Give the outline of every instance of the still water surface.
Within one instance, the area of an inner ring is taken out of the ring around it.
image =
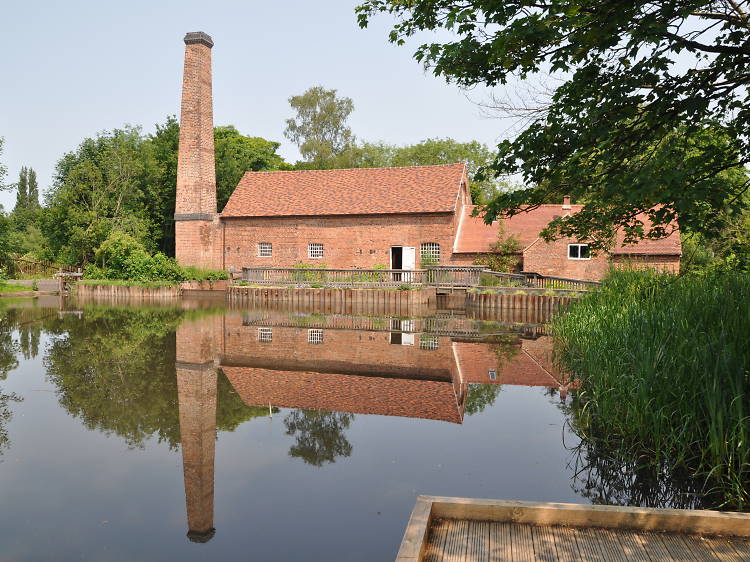
[[[26,303],[0,312],[0,560],[313,560],[392,561],[417,494],[570,502],[592,501],[575,475],[577,438],[566,425],[566,407],[574,393],[550,366],[550,343],[541,326],[516,326],[452,316],[406,319],[327,316],[316,314],[226,310],[215,306],[187,310],[171,307],[118,307],[67,303],[62,309]]]

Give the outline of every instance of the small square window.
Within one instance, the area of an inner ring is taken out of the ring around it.
[[[433,242],[426,242],[421,244],[420,249],[420,258],[421,266],[425,266],[438,264],[440,261],[440,244]]]
[[[437,350],[439,347],[439,341],[437,336],[429,335],[425,334],[421,334],[419,338],[419,343],[420,349],[427,350]]]
[[[495,369],[492,369],[488,371],[488,375],[489,379],[494,381],[495,380],[497,379],[497,374]]]
[[[258,242],[258,257],[272,257],[272,243],[268,242]]]
[[[319,259],[324,257],[324,248],[322,243],[309,243],[308,246],[308,258],[313,259]]]
[[[308,343],[313,344],[323,344],[323,329],[308,329]]]
[[[264,343],[268,343],[272,342],[272,328],[258,328],[258,341]]]
[[[575,260],[587,260],[591,258],[590,251],[588,244],[568,244],[568,258]]]

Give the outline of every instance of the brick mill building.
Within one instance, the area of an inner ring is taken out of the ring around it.
[[[468,265],[490,250],[490,244],[496,241],[500,224],[485,225],[481,217],[474,217],[465,163],[417,167],[261,172],[246,172],[221,213],[217,209],[212,110],[211,38],[203,32],[186,34],[175,213],[176,259],[182,264],[217,269],[238,270],[245,266],[266,267],[290,267],[301,262],[330,268],[359,268],[418,269],[424,262],[445,265]],[[679,270],[681,250],[678,232],[662,240],[645,240],[625,247],[619,240],[609,255],[591,256],[584,241],[562,239],[548,244],[539,238],[539,232],[555,217],[573,213],[581,208],[566,201],[559,205],[546,205],[503,221],[504,233],[517,235],[522,247],[519,257],[519,270],[582,279],[600,279],[611,266],[627,263],[673,271]]]

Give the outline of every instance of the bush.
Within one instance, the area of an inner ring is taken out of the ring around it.
[[[205,270],[195,267],[184,267],[179,265],[176,260],[161,253],[157,253],[151,257],[142,244],[129,235],[121,232],[113,232],[100,246],[95,253],[95,262],[87,265],[84,270],[84,276],[89,279],[118,280],[141,282],[160,281],[167,281],[175,284],[186,280],[213,280],[228,279],[228,274],[224,271]]]

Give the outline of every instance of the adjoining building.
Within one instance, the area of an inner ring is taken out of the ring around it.
[[[211,87],[211,38],[203,32],[187,33],[182,98],[176,198],[176,257],[181,264],[220,269],[239,269],[243,267],[289,267],[301,263],[331,268],[379,268],[413,270],[428,265],[468,265],[490,251],[501,227],[498,222],[486,226],[481,217],[474,216],[465,164],[408,167],[262,172],[246,172],[222,212],[217,213]],[[612,266],[627,263],[673,271],[679,270],[681,251],[679,232],[661,240],[645,240],[625,247],[619,239],[610,253],[592,256],[585,241],[562,239],[548,244],[539,238],[539,233],[554,217],[574,213],[581,208],[566,201],[559,205],[546,205],[503,221],[503,232],[516,235],[523,249],[518,256],[518,269],[548,275],[597,280]]]

